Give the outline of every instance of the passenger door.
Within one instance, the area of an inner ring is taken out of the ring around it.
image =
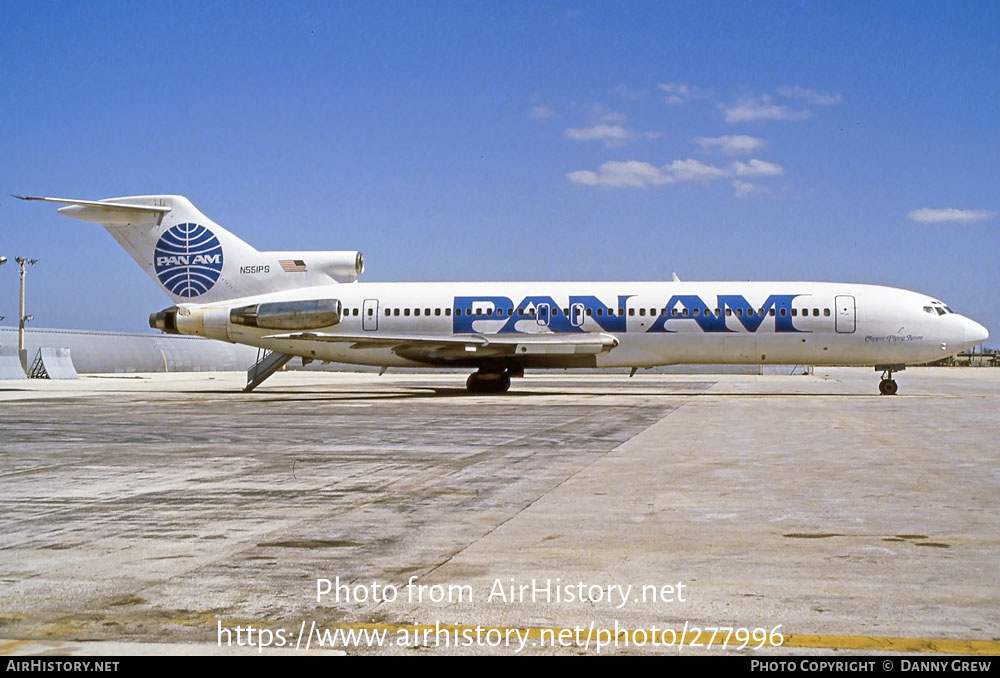
[[[377,331],[378,327],[378,313],[379,301],[376,299],[365,299],[363,303],[363,317],[362,322],[364,331]]]

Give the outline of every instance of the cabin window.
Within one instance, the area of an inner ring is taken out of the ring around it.
[[[646,309],[644,308],[640,308],[639,311],[639,315],[641,316],[645,316],[646,314]]]
[[[410,316],[411,312],[411,309],[407,308],[405,309],[404,310],[404,316]]]
[[[391,313],[390,309],[385,309],[384,314],[387,317],[391,315]]]
[[[793,316],[793,317],[797,316],[797,310],[796,308],[792,308],[791,311],[791,316]]]
[[[727,308],[726,311],[726,315],[727,317],[731,317],[733,314],[733,312],[731,308]]]
[[[475,314],[478,316],[482,316],[483,314],[483,310],[482,308],[479,308],[475,309]]]
[[[413,310],[413,314],[416,316],[420,316],[421,314],[421,312],[419,308],[417,308]]]
[[[635,308],[629,308],[628,311],[629,316],[635,316]]]
[[[742,317],[743,313],[743,309],[742,308],[738,308],[737,307],[736,312],[737,317]]]
[[[604,309],[598,308],[596,312],[597,316],[603,316],[603,310]]]
[[[400,314],[400,309],[396,308],[394,309],[393,310],[393,315],[395,316],[399,316]]]
[[[774,317],[776,314],[775,309],[773,308],[771,308],[768,313],[771,317]]]
[[[784,308],[780,309],[780,315],[781,317],[785,317],[786,315],[786,310],[787,309]]]
[[[818,317],[819,315],[819,310],[818,308],[814,308],[813,311],[813,315],[814,317]]]
[[[586,308],[586,314],[588,317],[592,315],[592,309],[590,308]]]
[[[825,308],[823,314],[825,315],[823,316],[829,317],[831,314],[831,312],[829,308]]]
[[[441,314],[441,308],[436,308],[435,311],[435,316],[440,316]]]
[[[670,310],[670,314],[673,318],[674,317],[678,316],[678,312],[677,308],[673,308]]]
[[[445,308],[445,314],[446,316],[450,316],[451,314],[451,308]]]

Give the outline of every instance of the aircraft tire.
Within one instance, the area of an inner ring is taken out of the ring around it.
[[[879,387],[880,393],[883,395],[896,395],[898,389],[898,385],[894,380],[890,379],[884,379],[880,382]]]
[[[478,373],[473,373],[468,378],[466,384],[467,391],[471,393],[503,393],[508,391],[511,384],[511,380],[509,375],[505,373],[493,378],[485,378]]]

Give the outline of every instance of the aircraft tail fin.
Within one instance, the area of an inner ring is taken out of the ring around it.
[[[174,195],[149,195],[106,199],[98,201],[22,196],[14,197],[64,204],[58,211],[65,216],[101,224],[175,303],[205,303],[263,294],[297,288],[352,281],[363,272],[363,257],[360,252],[260,252],[204,215],[186,197]]]

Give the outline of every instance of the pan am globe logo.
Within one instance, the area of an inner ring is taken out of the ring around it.
[[[160,237],[156,245],[154,255],[154,267],[159,281],[172,294],[182,297],[196,297],[206,293],[214,286],[221,274],[223,263],[223,254],[222,247],[217,237],[204,226],[193,223],[181,223],[170,228]]]

